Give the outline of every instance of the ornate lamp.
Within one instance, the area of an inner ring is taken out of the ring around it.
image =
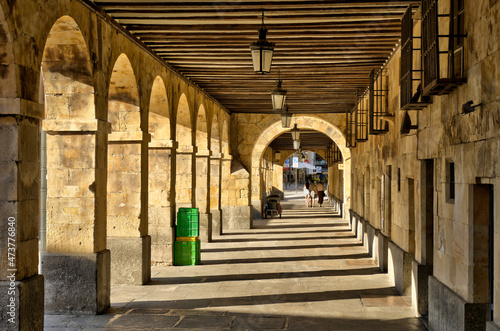
[[[292,116],[293,115],[288,112],[288,105],[285,105],[285,107],[281,114],[282,126],[282,128],[290,128],[291,124]]]
[[[279,78],[279,80],[278,78],[276,89],[274,89],[271,93],[273,110],[280,110],[284,109],[287,91],[281,88],[282,80],[281,82],[279,70],[278,72]]]
[[[300,148],[300,139],[299,141],[300,136],[300,132],[298,128],[296,123],[291,131],[291,133],[293,141],[293,147],[296,151],[297,150]]]
[[[259,31],[259,40],[251,43],[250,46],[251,51],[254,70],[255,74],[269,74],[271,67],[272,59],[275,43],[266,40],[266,35],[268,30],[265,28],[264,21],[264,11],[262,11],[262,25]]]

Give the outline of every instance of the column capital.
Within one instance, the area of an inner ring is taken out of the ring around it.
[[[208,150],[198,150],[196,154],[197,157],[210,157],[212,155],[212,151]]]
[[[211,155],[211,159],[216,160],[221,160],[222,158],[222,154],[220,153],[212,153]]]
[[[153,139],[153,140],[149,142],[148,146],[149,148],[160,149],[177,149],[178,145],[178,143],[177,142],[173,140],[159,139]]]
[[[149,133],[141,131],[134,131],[130,132],[113,132],[108,135],[108,141],[111,142],[122,142],[139,143],[144,141],[146,142],[150,142],[151,140],[151,136]]]
[[[42,124],[43,126],[43,130],[50,134],[56,134],[60,132],[94,132],[111,133],[111,124],[108,122],[96,119],[58,119],[56,120],[44,120]]]
[[[195,146],[178,146],[177,150],[177,154],[195,154],[197,151],[197,147]]]

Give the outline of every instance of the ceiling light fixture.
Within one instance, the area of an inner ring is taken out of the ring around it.
[[[259,40],[254,42],[250,43],[250,49],[251,49],[254,72],[257,74],[268,74],[270,73],[273,54],[275,43],[266,40],[267,29],[264,24],[264,11],[262,11],[262,25],[259,31]]]
[[[287,91],[281,88],[282,81],[281,81],[280,77],[280,73],[278,70],[278,79],[276,89],[275,89],[271,92],[272,100],[272,104],[273,110],[283,110],[285,105]]]

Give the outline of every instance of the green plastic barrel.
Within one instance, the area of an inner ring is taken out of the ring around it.
[[[179,208],[177,215],[177,220],[176,237],[199,237],[199,213],[198,208]]]
[[[185,241],[174,241],[174,265],[178,266],[193,265],[199,264],[201,259],[200,239]]]

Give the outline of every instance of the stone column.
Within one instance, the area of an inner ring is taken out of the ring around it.
[[[211,166],[210,162],[211,150],[200,150],[196,155],[196,189],[195,193],[196,199],[196,207],[199,208],[200,224],[200,238],[202,242],[208,242],[212,241],[212,219],[210,211],[210,170]]]
[[[171,199],[173,195],[171,183],[171,177],[174,169],[172,152],[177,148],[177,142],[170,140],[153,140],[149,145],[149,178],[148,211],[149,233],[151,237],[151,259],[153,263],[157,263],[169,265],[173,265],[173,243],[175,239],[174,227],[175,223],[171,216],[172,212]]]
[[[259,162],[254,162],[251,171],[251,204],[253,208],[253,219],[258,219],[262,218],[263,196],[265,192],[261,187],[262,185],[261,167]]]
[[[179,146],[176,155],[176,176],[175,191],[176,211],[180,208],[194,208],[194,180],[193,173],[195,173],[194,160],[194,156],[196,152],[196,147],[192,146]]]
[[[133,132],[114,132],[108,136],[108,200],[107,245],[111,252],[111,284],[144,284],[150,281],[151,275],[151,240],[148,234],[147,206],[148,200],[148,159],[147,154],[150,137],[148,133],[140,131]]]
[[[222,234],[222,223],[221,196],[221,153],[217,154],[213,154],[210,158],[210,211],[212,218],[212,234],[217,236]]]
[[[0,271],[0,312],[0,330],[42,330],[44,314],[44,277],[38,274],[38,234],[39,212],[40,138],[39,119],[21,115],[6,115],[0,116],[0,181],[1,185],[0,194]],[[1,99],[0,113],[13,110],[8,107],[27,108],[26,112],[32,114],[41,114],[43,109],[40,105],[23,99],[17,99],[10,105],[3,104],[7,99]]]
[[[45,305],[46,313],[60,314],[73,313],[96,314],[110,306],[110,253],[106,247],[106,137],[110,130],[109,123],[98,120],[46,120],[44,124],[47,135],[47,238],[46,254],[42,257],[42,273],[45,278]]]

